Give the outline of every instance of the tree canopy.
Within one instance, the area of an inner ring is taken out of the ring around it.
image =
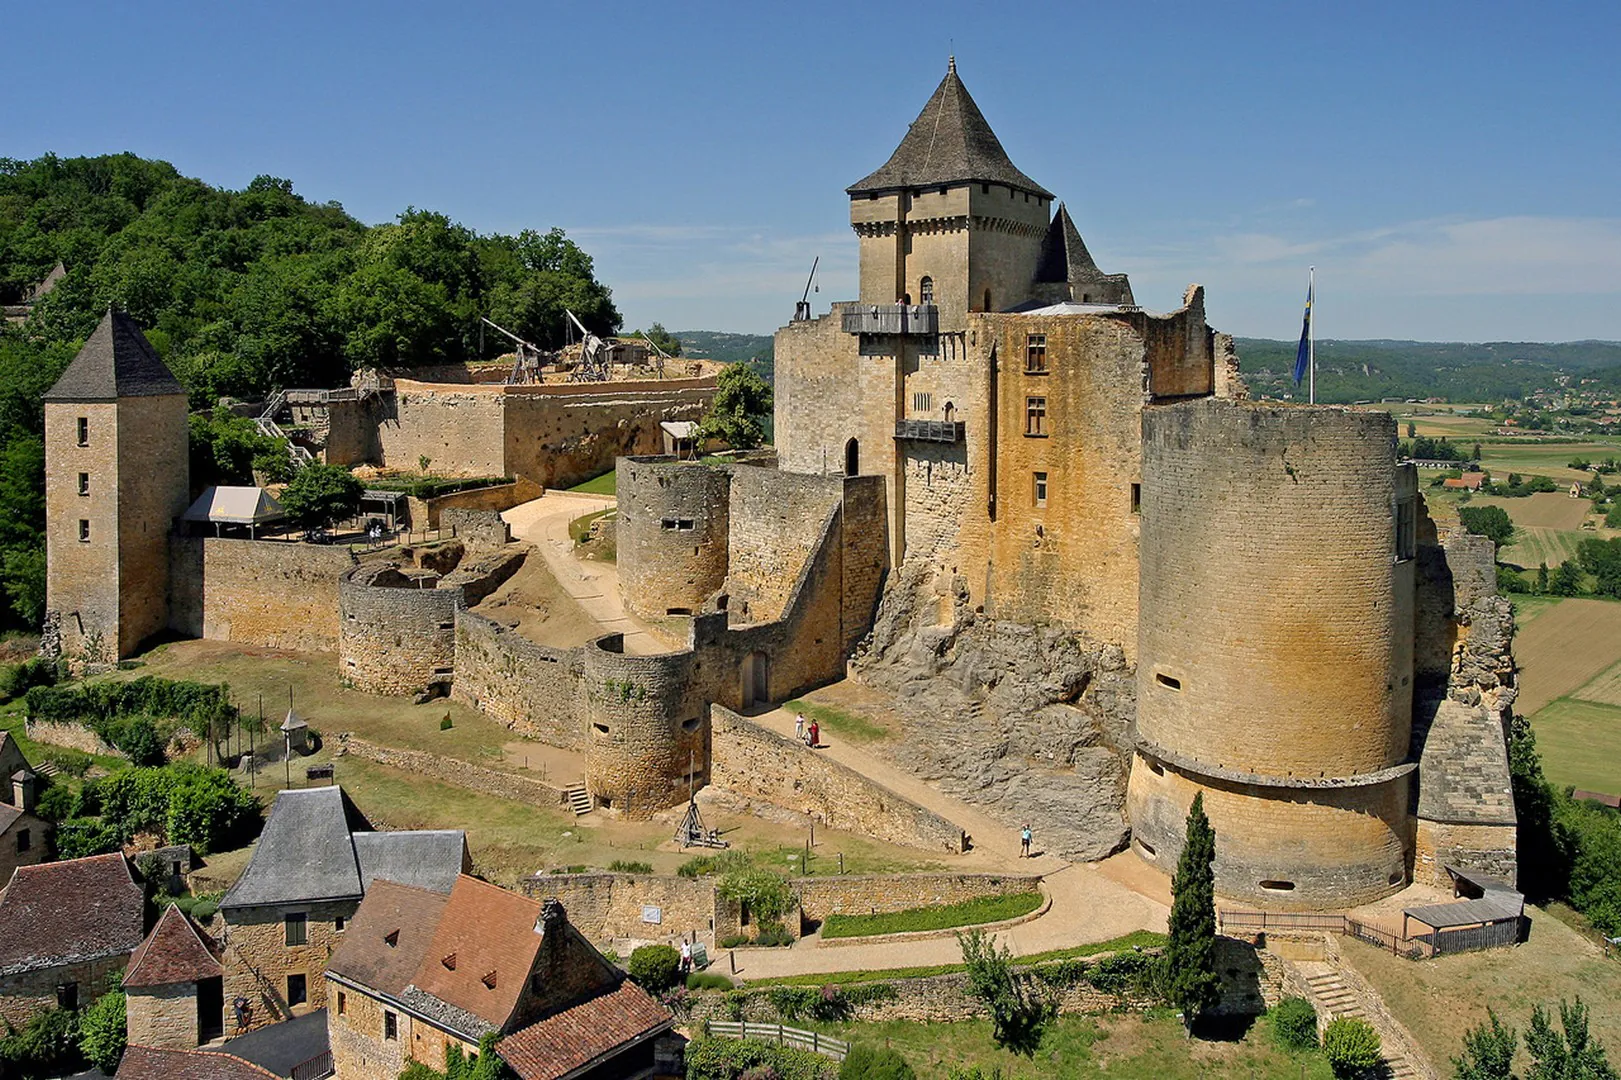
[[[769,415],[773,405],[773,390],[749,363],[733,363],[723,368],[717,379],[717,389],[710,411],[699,424],[700,439],[719,439],[736,449],[751,449],[760,445],[766,435],[762,420]]]

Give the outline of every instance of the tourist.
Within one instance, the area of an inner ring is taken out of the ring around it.
[[[807,745],[813,749],[819,746],[819,725],[814,719],[810,725],[808,730]]]
[[[796,715],[795,739],[799,741],[803,741],[805,737],[805,719],[803,713],[801,712]]]
[[[1032,832],[1031,828],[1027,823],[1022,827],[1020,836],[1021,840],[1021,857],[1029,857],[1031,854]]]
[[[692,968],[692,950],[690,941],[684,937],[681,942],[680,953],[680,972],[684,976],[690,973]]]

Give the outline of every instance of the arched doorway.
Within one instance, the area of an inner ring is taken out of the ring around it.
[[[742,708],[746,710],[769,703],[769,659],[764,652],[757,651],[749,654],[744,658],[741,672]]]
[[[934,284],[931,276],[924,276],[920,282],[920,303],[926,305],[934,303]]]
[[[846,476],[859,476],[859,444],[857,439],[852,438],[847,441],[845,448],[845,465],[844,472]]]

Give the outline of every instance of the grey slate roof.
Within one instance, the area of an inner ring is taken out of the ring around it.
[[[422,830],[397,832],[358,832],[352,836],[363,889],[369,891],[374,880],[381,879],[445,894],[450,892],[460,872],[468,868],[465,834],[458,830]]]
[[[1083,275],[1095,276],[1101,273],[1086,247],[1063,202],[1059,204],[1043,244],[1042,257],[1036,280],[1040,282],[1062,283],[1072,281]]]
[[[373,880],[380,877],[448,894],[467,859],[464,833],[458,830],[405,832],[374,832],[340,787],[332,786],[279,792],[247,870],[223,897],[220,907],[224,909],[361,898]]]
[[[127,397],[185,394],[185,390],[162,361],[132,318],[126,314],[110,308],[63,374],[44,396],[45,402],[108,402]]]
[[[1053,195],[1013,165],[990,126],[957,75],[953,59],[946,75],[887,163],[846,190],[851,195],[964,182],[994,182],[1050,199]]]

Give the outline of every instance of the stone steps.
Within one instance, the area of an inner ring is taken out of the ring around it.
[[[1371,1021],[1358,995],[1344,983],[1339,974],[1330,968],[1306,975],[1306,982],[1318,1013],[1327,1020],[1346,1018]],[[1421,1080],[1422,1075],[1404,1054],[1390,1052],[1391,1048],[1387,1046],[1385,1059],[1386,1076],[1392,1080]]]
[[[593,805],[589,794],[583,784],[575,784],[566,789],[564,793],[570,808],[577,817],[591,812]]]

